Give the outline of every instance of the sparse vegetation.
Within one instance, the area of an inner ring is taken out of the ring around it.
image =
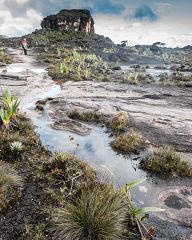
[[[50,200],[62,205],[67,196],[71,195],[75,193],[81,183],[83,183],[95,180],[96,176],[95,171],[85,163],[77,158],[72,154],[59,152],[59,153],[55,154],[54,158],[47,162],[46,162],[40,167],[38,175],[39,180],[45,182],[43,181],[49,182],[50,187],[46,192],[46,199]],[[52,200],[51,200],[50,196],[52,196]]]
[[[165,86],[185,86],[187,83],[192,81],[192,75],[185,75],[181,73],[178,71],[175,72],[170,75],[169,75],[166,73],[162,73],[159,77],[159,79],[160,83],[164,85]]]
[[[77,81],[80,80],[88,80],[93,79],[98,77],[99,73],[102,69],[106,71],[107,69],[106,63],[103,62],[100,57],[98,57],[94,54],[88,54],[82,53],[79,51],[75,49],[70,49],[62,48],[58,51],[57,49],[58,55],[53,57],[55,59],[49,67],[48,69],[50,76],[57,79],[61,79],[65,78],[65,80],[69,80],[68,79]],[[56,59],[57,58],[60,60],[56,61]]]
[[[83,112],[77,111],[79,110],[76,110],[69,112],[68,117],[72,119],[76,119],[87,122],[92,122],[99,123],[103,122],[105,118],[104,115],[98,112],[89,111]]]
[[[0,63],[2,63],[11,64],[12,62],[11,57],[7,54],[5,53],[5,49],[1,48],[0,49]]]
[[[134,132],[130,133],[126,132],[126,133],[121,134],[116,137],[115,139],[111,144],[114,149],[123,153],[129,154],[132,153],[136,153],[142,149],[144,148],[145,144],[141,137],[138,133]]]
[[[23,234],[22,234],[25,239],[26,240],[46,240],[47,238],[45,234],[45,225],[43,224],[36,225],[35,228],[33,225],[27,224],[24,227]]]
[[[192,177],[192,166],[185,161],[183,161],[179,155],[171,148],[167,147],[163,147],[165,148],[160,148],[154,151],[151,156],[147,160],[142,162],[141,164],[142,168],[153,174],[157,174],[158,176],[175,177]]]
[[[19,195],[19,188],[22,184],[22,179],[12,167],[5,163],[1,161],[0,162],[0,212],[9,206],[9,203],[14,200],[14,202],[17,198],[18,193]]]

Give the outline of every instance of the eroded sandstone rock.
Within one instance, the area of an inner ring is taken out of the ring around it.
[[[62,31],[74,30],[77,31],[91,33],[91,32],[94,33],[94,21],[89,11],[88,10],[80,9],[73,9],[71,10],[63,10],[58,13],[55,15],[51,15],[47,17],[44,18],[41,24],[42,28],[45,29],[54,29]]]

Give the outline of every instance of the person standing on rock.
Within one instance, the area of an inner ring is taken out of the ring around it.
[[[24,55],[27,55],[27,44],[28,44],[26,39],[24,38],[21,42],[22,47],[24,51]]]

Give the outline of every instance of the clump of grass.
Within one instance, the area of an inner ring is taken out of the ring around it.
[[[192,177],[192,166],[190,166],[187,162],[182,160],[180,156],[175,152],[175,150],[169,147],[165,147],[163,148],[159,148],[158,150],[154,151],[152,155],[148,158],[148,160],[142,162],[141,164],[142,168],[146,169],[148,171],[153,174],[156,174],[160,176],[177,177]]]
[[[135,132],[129,133],[128,132],[126,133],[120,134],[120,135],[115,138],[115,139],[111,144],[114,149],[119,151],[123,153],[129,154],[132,153],[136,153],[141,150],[144,146],[144,142],[139,134]]]
[[[111,120],[109,124],[109,127],[117,134],[118,134],[124,131],[128,125],[128,121],[129,121],[127,113],[123,112],[120,112],[114,116]]]
[[[18,175],[16,171],[7,164],[0,162],[0,212],[7,207],[10,201],[14,198],[18,191],[18,189],[22,184],[22,178]]]
[[[83,188],[80,193],[79,197],[75,198],[72,202],[67,204],[64,208],[60,208],[55,211],[53,215],[53,219],[56,225],[56,231],[53,239],[62,239],[79,240],[83,239],[100,240],[118,240],[122,239],[122,235],[124,232],[124,223],[126,219],[126,214],[127,210],[124,199],[125,195],[120,192],[115,190],[111,185],[103,185],[98,183],[96,186],[90,185]]]
[[[138,85],[139,83],[139,73],[131,72],[123,72],[123,82],[129,84],[134,85]]]
[[[103,114],[96,112],[92,111],[82,112],[77,111],[79,110],[75,110],[71,112],[68,115],[68,117],[72,119],[76,119],[87,122],[94,122],[98,123],[103,121],[104,119],[104,118]]]

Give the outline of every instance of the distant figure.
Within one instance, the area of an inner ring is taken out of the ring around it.
[[[24,38],[21,42],[22,47],[24,51],[24,55],[27,55],[27,44],[28,44],[26,39]]]

